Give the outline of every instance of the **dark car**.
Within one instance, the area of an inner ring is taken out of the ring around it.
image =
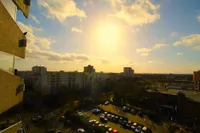
[[[144,115],[142,111],[139,111],[138,114],[138,116],[143,117],[143,115]]]
[[[37,115],[32,117],[32,121],[35,123],[39,122],[43,120],[43,117],[41,115]]]
[[[101,112],[101,110],[97,108],[96,108],[92,110],[92,113],[95,114],[100,114]]]
[[[69,120],[65,120],[64,123],[65,128],[66,127],[70,127],[72,124],[73,123]]]
[[[138,126],[135,130],[136,133],[140,133],[142,130],[142,126]]]
[[[100,121],[104,123],[105,123],[109,120],[104,116],[100,116]]]
[[[61,133],[61,131],[57,129],[51,129],[46,132],[48,133]]]
[[[131,109],[131,113],[134,115],[138,114],[136,113],[138,112],[134,109]]]

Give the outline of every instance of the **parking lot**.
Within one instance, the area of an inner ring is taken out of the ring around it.
[[[148,128],[154,133],[169,133],[169,123],[164,122],[157,124],[153,122],[145,115],[144,114],[141,118],[140,116],[131,114],[132,113],[125,112],[120,108],[111,104],[107,105],[99,105],[99,107],[103,109],[105,111],[110,112],[117,115],[125,117],[127,117],[129,121],[131,121],[137,123],[143,127],[144,126]],[[109,121],[107,123],[111,128],[116,129],[121,133],[133,133],[133,131],[124,128],[119,124]],[[90,117],[91,121],[93,119],[100,121],[99,115],[95,115],[91,113],[93,112],[86,112]]]

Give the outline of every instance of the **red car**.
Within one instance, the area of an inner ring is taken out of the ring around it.
[[[118,133],[119,131],[115,129],[115,130],[112,131],[112,133]]]

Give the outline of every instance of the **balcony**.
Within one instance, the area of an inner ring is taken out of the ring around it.
[[[20,103],[23,99],[24,82],[25,81],[21,78],[10,73],[4,71],[0,69],[0,98],[1,96],[0,105],[0,114],[1,114],[14,106]]]
[[[22,42],[25,42],[25,37],[24,35],[12,17],[4,6],[2,2],[0,0],[0,25],[3,25],[1,26],[0,27],[0,51],[4,51],[3,52],[23,58],[25,58],[25,47],[19,44],[22,44]]]
[[[12,125],[5,129],[1,131],[0,132],[1,133],[17,133],[17,132],[22,126],[22,125],[21,121],[17,123],[13,125]]]

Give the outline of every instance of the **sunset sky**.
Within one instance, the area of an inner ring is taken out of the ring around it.
[[[15,67],[20,70],[30,70],[33,65],[41,65],[46,66],[48,70],[83,71],[83,67],[89,64],[94,65],[96,71],[111,72],[121,72],[124,66],[129,66],[133,68],[136,73],[192,73],[192,71],[200,69],[200,0],[32,0],[29,19],[27,21],[20,11],[17,12],[17,22],[22,31],[27,31],[28,46],[26,50],[26,60],[17,59]]]

